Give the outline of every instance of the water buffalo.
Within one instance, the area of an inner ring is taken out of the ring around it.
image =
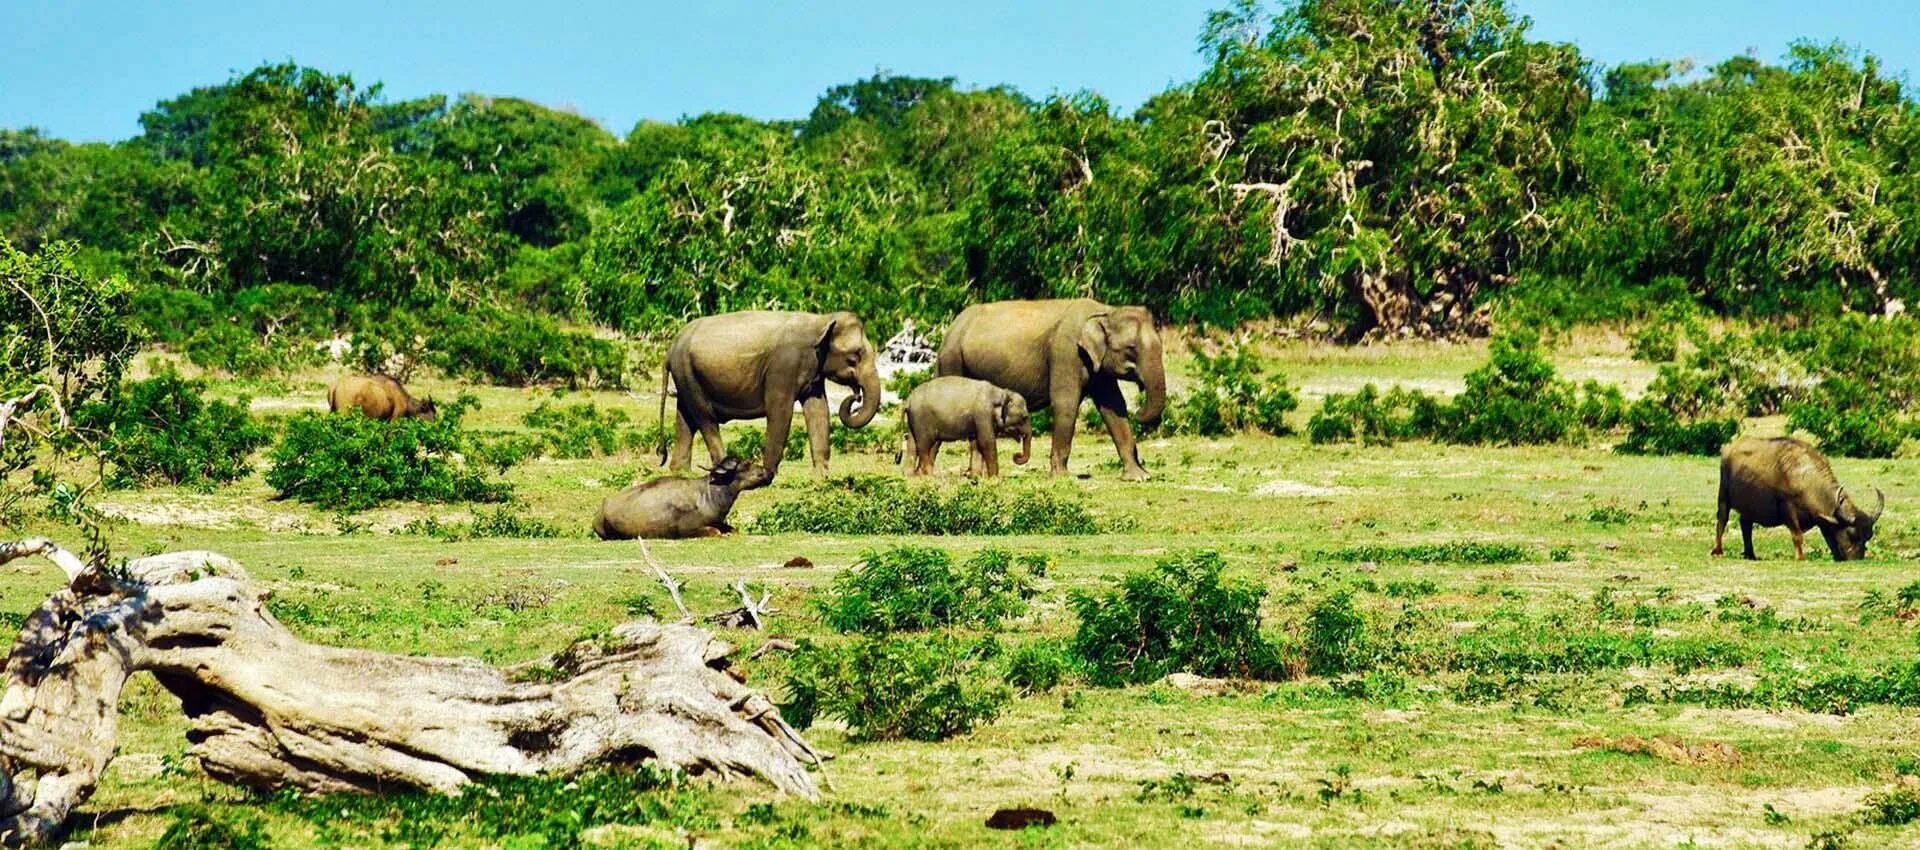
[[[741,492],[765,485],[768,481],[753,464],[728,456],[713,468],[705,479],[663,478],[631,486],[604,499],[594,522],[594,532],[603,540],[678,538],[724,534],[732,530],[726,519]]]
[[[410,416],[432,421],[437,414],[433,400],[414,399],[396,378],[385,375],[344,375],[328,389],[328,403],[330,411],[339,413],[357,410],[376,420],[396,421]]]
[[[1711,554],[1723,555],[1723,542],[1730,509],[1739,511],[1745,559],[1755,560],[1752,531],[1755,525],[1770,527],[1785,525],[1791,533],[1797,560],[1805,560],[1804,535],[1808,528],[1819,528],[1836,562],[1865,558],[1867,545],[1885,508],[1885,496],[1876,488],[1876,507],[1871,511],[1862,511],[1836,478],[1826,458],[1804,442],[1787,438],[1764,439],[1746,438],[1727,445],[1722,454],[1715,544]]]

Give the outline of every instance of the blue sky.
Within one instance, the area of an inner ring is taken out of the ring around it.
[[[270,61],[291,60],[385,85],[388,98],[467,92],[517,96],[576,110],[623,134],[640,118],[668,120],[705,111],[733,111],[764,118],[804,116],[823,89],[883,69],[902,74],[957,77],[969,86],[1009,83],[1032,95],[1095,89],[1126,110],[1202,68],[1194,46],[1207,12],[1225,0],[974,0],[936,3],[869,0],[682,0],[678,2],[471,0],[461,3],[371,0],[0,0],[0,127],[40,126],[56,136],[84,140],[120,139],[137,132],[137,115],[159,100]],[[1577,42],[1589,56],[1608,63],[1684,55],[1709,62],[1749,50],[1777,59],[1793,38],[1837,39],[1875,51],[1896,71],[1920,67],[1920,17],[1909,0],[1514,0],[1544,38]]]

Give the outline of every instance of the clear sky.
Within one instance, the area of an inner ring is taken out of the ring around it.
[[[577,110],[622,135],[640,118],[667,120],[707,111],[732,111],[763,118],[803,117],[823,89],[884,69],[899,74],[957,77],[965,85],[1011,84],[1033,96],[1093,89],[1128,110],[1171,83],[1192,79],[1203,66],[1195,45],[1207,11],[1225,0],[886,0],[629,0],[471,0],[455,3],[383,0],[0,0],[0,127],[38,126],[60,138],[111,141],[135,134],[138,114],[165,98],[271,61],[291,60],[384,85],[390,100],[432,93],[510,95]],[[1607,63],[1685,56],[1709,62],[1750,50],[1772,60],[1795,38],[1837,39],[1878,52],[1897,71],[1920,66],[1920,0],[1513,0],[1543,38],[1574,41],[1591,57]]]

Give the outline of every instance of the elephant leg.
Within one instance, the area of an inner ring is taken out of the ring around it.
[[[975,438],[973,442],[973,451],[977,456],[985,476],[991,478],[998,476],[997,445],[994,417],[990,408],[975,414]]]
[[[1069,474],[1068,462],[1078,419],[1081,399],[1077,389],[1064,392],[1056,392],[1051,401],[1053,413],[1051,448],[1051,467],[1050,474],[1056,477]]]
[[[824,396],[806,398],[802,403],[802,409],[809,440],[810,451],[814,470],[818,476],[825,477],[828,472],[828,462],[831,454],[830,441],[830,411]]]
[[[1711,554],[1716,557],[1724,554],[1723,542],[1729,519],[1729,507],[1726,502],[1721,501],[1718,506],[1716,522],[1715,541]]]
[[[691,465],[692,428],[685,413],[676,408],[674,444],[666,467],[671,471],[681,473],[688,471]]]
[[[792,424],[794,403],[791,397],[782,400],[770,401],[766,407],[765,444],[763,450],[762,466],[766,471],[766,480],[771,481],[777,473],[780,464],[782,460]]]
[[[1151,477],[1140,462],[1135,438],[1128,420],[1126,404],[1117,381],[1110,379],[1096,379],[1090,383],[1091,394],[1097,409],[1102,417],[1123,465],[1123,481],[1145,481]]]
[[[709,422],[703,424],[700,429],[704,441],[709,451],[712,464],[717,465],[726,457],[726,449],[717,424]]]

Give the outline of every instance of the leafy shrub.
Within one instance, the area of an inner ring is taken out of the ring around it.
[[[762,457],[766,443],[766,431],[762,428],[748,427],[726,443],[726,452],[734,457],[757,459]],[[796,423],[795,427],[790,428],[787,441],[781,456],[783,461],[801,460],[807,456],[809,438],[804,429]]]
[[[1073,666],[1067,647],[1054,639],[1040,639],[1021,644],[1006,654],[1004,681],[1023,694],[1041,693],[1052,690],[1065,680]]]
[[[808,727],[818,715],[840,717],[855,740],[944,740],[993,721],[1011,695],[1007,689],[984,680],[982,648],[944,636],[934,638],[866,637],[834,646],[805,643],[791,658],[783,716],[798,727]]]
[[[557,526],[540,520],[524,516],[503,505],[489,511],[477,512],[464,537],[480,538],[546,539],[563,537],[567,534]]]
[[[881,476],[851,476],[814,485],[806,497],[773,506],[754,517],[749,528],[755,533],[777,533],[931,535],[969,534],[990,535],[1025,534],[1081,535],[1099,533],[1107,528],[1075,494],[1043,489],[1024,490],[1011,498],[994,485],[970,482],[943,488],[936,485],[909,484],[897,478]]]
[[[100,447],[113,464],[107,480],[112,486],[148,486],[171,484],[207,489],[246,476],[251,470],[249,456],[273,437],[269,428],[250,417],[245,397],[237,403],[203,399],[204,382],[186,380],[170,369],[146,380],[125,382],[109,400],[92,403],[75,411],[74,420],[78,426],[101,434]]]
[[[1371,651],[1368,619],[1353,603],[1351,591],[1341,590],[1331,594],[1314,605],[1308,615],[1304,631],[1305,653],[1308,671],[1320,675],[1333,675],[1362,671],[1371,666]]]
[[[302,359],[298,351],[276,346],[260,338],[247,328],[235,322],[216,319],[200,326],[188,335],[181,351],[189,362],[202,368],[241,377],[256,377],[284,372],[300,364]]]
[[[1044,558],[1035,555],[1016,559],[1004,550],[986,548],[956,567],[950,554],[941,549],[908,546],[866,553],[859,565],[836,576],[829,596],[817,602],[825,624],[837,631],[879,633],[960,625],[989,629],[1022,612],[1034,591],[1032,583],[1036,559],[1044,571]]]
[[[309,824],[327,846],[374,846],[396,844],[414,847],[485,845],[569,850],[589,846],[582,836],[595,828],[612,825],[643,825],[687,820],[694,813],[679,811],[689,803],[666,792],[677,784],[677,775],[641,764],[632,768],[612,767],[569,776],[480,776],[458,796],[411,790],[396,790],[380,794],[280,795],[273,798],[272,808]]]
[[[1426,394],[1394,386],[1383,395],[1374,384],[1369,383],[1353,394],[1332,394],[1325,399],[1322,406],[1308,421],[1308,438],[1313,443],[1358,441],[1368,445],[1389,445],[1398,441],[1428,436],[1438,432],[1446,412],[1444,403]]]
[[[1869,795],[1866,799],[1861,817],[1866,823],[1887,826],[1901,826],[1920,820],[1920,794],[1908,788],[1895,788]]]
[[[1668,363],[1677,359],[1679,350],[1678,340],[1673,325],[1664,321],[1654,321],[1643,324],[1630,338],[1630,353],[1635,360],[1652,364]]]
[[[1260,432],[1276,435],[1292,433],[1285,417],[1298,407],[1298,400],[1283,374],[1261,378],[1264,366],[1248,345],[1238,344],[1211,355],[1196,347],[1191,357],[1197,382],[1190,393],[1171,402],[1160,429],[1166,433],[1215,437],[1244,432]]]
[[[359,416],[305,414],[288,421],[284,436],[271,452],[272,465],[265,480],[283,496],[328,509],[363,510],[394,499],[429,502],[502,502],[510,493],[510,485],[490,480],[472,464],[454,459],[472,443],[459,424],[472,399],[464,398],[441,408],[437,420],[406,419],[390,423]]]
[[[273,846],[265,834],[263,821],[256,816],[217,812],[204,806],[193,805],[176,807],[169,825],[154,846],[156,850],[269,850]]]
[[[448,315],[433,342],[434,363],[451,376],[513,386],[525,386],[542,383],[559,383],[569,387],[625,387],[626,353],[619,344],[587,333],[560,329],[551,319],[531,313],[502,311],[479,316]]]
[[[1740,424],[1737,418],[1711,418],[1688,421],[1681,418],[1671,407],[1652,397],[1640,399],[1628,408],[1626,417],[1628,432],[1625,440],[1615,446],[1615,450],[1622,453],[1644,455],[1717,455],[1725,444],[1733,438]]]
[[[1791,406],[1789,413],[1789,426],[1815,436],[1822,452],[1830,455],[1860,458],[1892,458],[1907,436],[1907,427],[1900,421],[1900,412],[1883,400],[1868,397],[1868,393],[1858,384],[1845,379],[1834,378],[1824,381],[1810,400]]]
[[[1556,443],[1617,427],[1625,416],[1625,402],[1618,389],[1590,380],[1580,387],[1561,379],[1544,354],[1539,337],[1530,332],[1514,332],[1494,339],[1489,361],[1466,375],[1464,391],[1451,401],[1442,401],[1419,392],[1395,387],[1383,395],[1371,383],[1352,395],[1332,394],[1309,421],[1309,440],[1318,443],[1357,440],[1369,444],[1389,444],[1404,439],[1427,438],[1450,443],[1530,445]]]
[[[1105,687],[1154,681],[1175,671],[1211,676],[1273,677],[1279,669],[1277,650],[1260,634],[1260,602],[1266,590],[1251,582],[1222,579],[1224,561],[1217,552],[1200,552],[1162,559],[1152,570],[1131,572],[1103,594],[1076,591],[1069,600],[1080,621],[1070,648],[1094,683]]]
[[[903,400],[921,385],[937,376],[934,367],[913,369],[903,369],[895,372],[886,379],[884,389],[898,398]]]
[[[550,457],[571,459],[610,455],[622,450],[641,447],[642,433],[630,427],[628,412],[617,408],[602,409],[592,402],[558,406],[549,401],[543,401],[521,417],[523,424],[537,432],[545,453]]]

